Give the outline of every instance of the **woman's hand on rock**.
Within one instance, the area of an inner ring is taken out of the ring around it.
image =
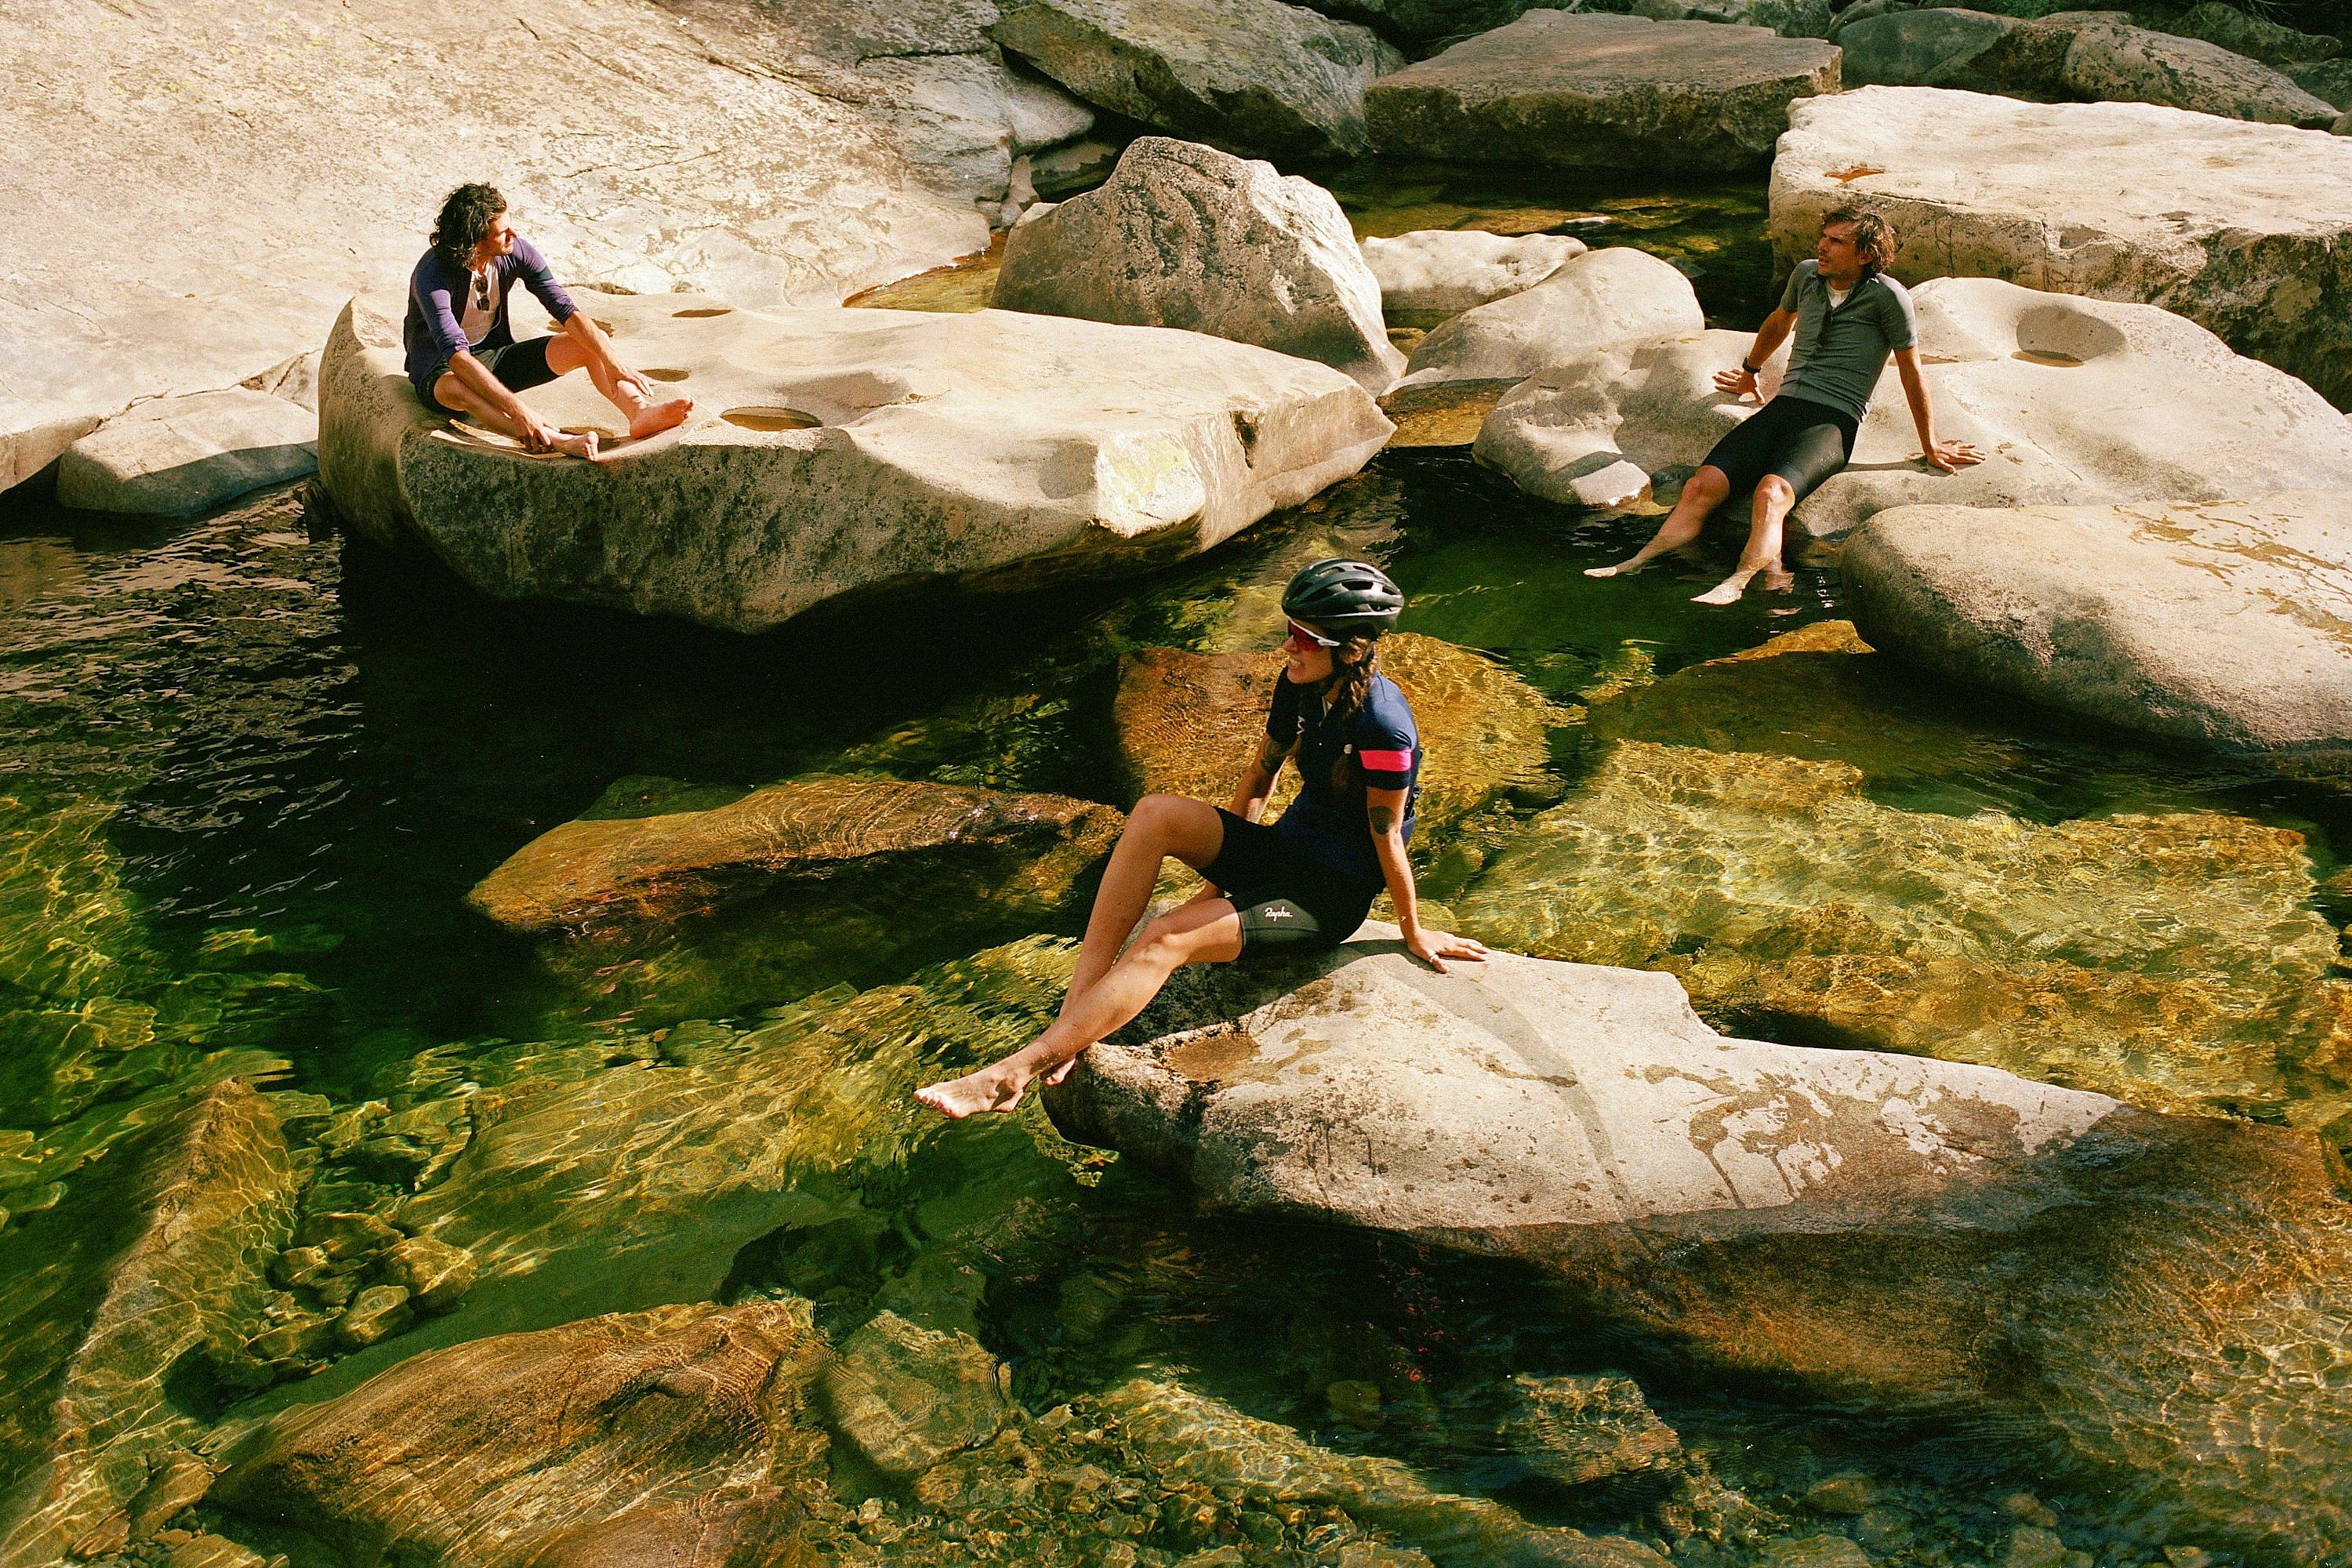
[[[1439,973],[1447,973],[1445,960],[1482,962],[1490,954],[1486,946],[1476,940],[1431,929],[1419,928],[1404,933],[1403,939],[1409,952],[1427,963]]]

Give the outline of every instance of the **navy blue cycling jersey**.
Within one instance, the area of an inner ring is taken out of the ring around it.
[[[1284,748],[1299,742],[1294,761],[1301,775],[1302,790],[1275,826],[1317,863],[1376,887],[1383,882],[1364,806],[1366,788],[1408,791],[1402,834],[1409,844],[1413,826],[1421,757],[1414,719],[1402,691],[1387,677],[1375,676],[1365,703],[1349,722],[1334,721],[1318,691],[1302,692],[1285,674],[1278,677],[1266,727],[1268,737]]]

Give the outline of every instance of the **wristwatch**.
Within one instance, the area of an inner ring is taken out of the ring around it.
[[[1742,366],[1743,371],[1751,375],[1760,374],[1761,367],[1748,363],[1743,356]]]

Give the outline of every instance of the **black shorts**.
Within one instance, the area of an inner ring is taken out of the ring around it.
[[[1266,950],[1313,951],[1336,947],[1356,932],[1381,891],[1314,861],[1273,826],[1252,823],[1219,807],[1223,835],[1219,855],[1201,872],[1240,912],[1244,952]]]
[[[475,358],[507,389],[519,392],[541,385],[557,378],[548,363],[547,353],[552,337],[542,335],[520,342],[471,351]],[[430,378],[422,396],[428,407],[454,417],[462,417],[462,412],[442,404],[432,391],[447,369],[446,364]]]
[[[1765,477],[1776,475],[1788,482],[1800,500],[1849,462],[1858,430],[1857,422],[1839,409],[1801,398],[1779,395],[1720,439],[1701,465],[1716,467],[1727,477],[1734,500],[1750,489]]]

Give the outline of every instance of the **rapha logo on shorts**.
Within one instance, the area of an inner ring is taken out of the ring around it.
[[[1264,911],[1265,918],[1276,921],[1293,918],[1297,911],[1286,902],[1267,905]]]

